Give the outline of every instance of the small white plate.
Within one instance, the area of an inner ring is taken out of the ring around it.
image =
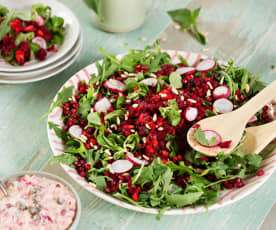
[[[30,75],[37,75],[42,73],[42,74],[55,68],[61,65],[66,62],[70,59],[78,52],[81,47],[82,43],[82,40],[83,38],[81,33],[80,36],[78,40],[74,46],[66,55],[55,62],[53,63],[36,70],[27,71],[21,72],[1,72],[0,70],[0,80],[6,77],[10,77],[14,78],[15,77],[20,79],[22,77],[24,78],[27,74]]]
[[[0,84],[2,83],[6,84],[6,83],[10,84],[14,84],[27,83],[34,82],[46,79],[51,77],[59,73],[70,66],[78,57],[81,51],[82,45],[82,40],[78,42],[81,44],[78,46],[79,48],[73,51],[73,56],[66,62],[62,64],[59,63],[59,65],[52,69],[53,68],[37,73],[36,71],[28,72],[23,74],[18,77],[17,74],[12,76],[0,76]]]
[[[0,71],[5,72],[15,72],[28,71],[40,68],[56,61],[65,55],[70,51],[77,41],[80,33],[80,25],[78,20],[70,9],[62,4],[56,1],[52,0],[44,0],[41,2],[45,5],[52,7],[52,15],[62,17],[64,20],[65,30],[64,41],[62,45],[58,47],[58,52],[55,53],[51,52],[48,53],[48,56],[45,61],[39,61],[35,60],[28,62],[23,66],[13,66],[8,63],[4,62],[5,61],[0,62]],[[39,2],[36,0],[30,0],[26,1],[18,0],[1,0],[1,5],[6,6],[10,10],[15,9],[19,11],[26,12],[30,12],[31,6]]]

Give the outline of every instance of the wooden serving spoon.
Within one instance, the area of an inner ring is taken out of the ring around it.
[[[190,146],[197,151],[205,155],[210,156],[217,156],[219,152],[224,152],[224,154],[229,154],[238,144],[242,136],[247,123],[253,115],[254,115],[265,105],[271,101],[276,97],[276,81],[274,81],[260,92],[248,101],[248,102],[238,109],[232,112],[227,113],[215,116],[201,120],[197,123],[201,128],[203,130],[212,130],[221,135],[222,141],[226,141],[231,140],[231,144],[229,148],[213,147],[206,147],[198,143],[194,136],[195,131],[198,129],[194,126],[188,130],[187,136],[187,140]]]
[[[263,125],[246,128],[246,137],[244,142],[241,146],[241,150],[245,153],[243,154],[248,154],[253,153],[258,154],[272,141],[276,138],[276,120],[273,121]]]

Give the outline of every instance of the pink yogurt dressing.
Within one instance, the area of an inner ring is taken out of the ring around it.
[[[73,194],[67,187],[58,182],[44,177],[25,175],[19,179],[10,181],[6,183],[8,193],[8,197],[0,196],[0,230],[56,230],[64,230],[69,228],[73,221],[76,213],[76,208],[77,204]]]

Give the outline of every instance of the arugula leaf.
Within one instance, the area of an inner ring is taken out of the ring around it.
[[[89,123],[90,124],[98,126],[101,126],[102,125],[100,116],[98,112],[90,112],[87,117],[87,119]]]
[[[125,102],[125,98],[123,96],[119,96],[117,99],[116,104],[116,109],[120,109],[121,108],[123,103]]]
[[[62,104],[62,103],[66,102],[69,98],[73,96],[73,90],[74,86],[72,86],[62,89],[62,91],[58,93],[56,101],[53,103],[51,107],[41,118],[42,119],[53,111],[56,107],[60,107]]]
[[[74,167],[74,162],[76,162],[78,160],[76,156],[68,153],[64,153],[64,154],[53,156],[51,159],[50,164],[54,164],[61,163],[65,164],[71,167]]]
[[[79,114],[80,114],[82,118],[86,118],[91,108],[90,100],[86,100],[85,102],[81,103],[80,104],[78,110],[77,110]]]
[[[170,206],[176,206],[178,208],[182,207],[186,205],[190,205],[194,203],[198,200],[199,200],[203,193],[204,192],[192,192],[194,193],[178,194],[168,195],[166,196],[166,200]]]
[[[124,111],[122,110],[115,110],[105,115],[104,120],[106,120],[104,121],[109,120],[115,117],[119,116],[123,116],[124,115]]]
[[[175,72],[172,72],[169,77],[170,85],[175,88],[178,89],[178,88],[182,88],[182,78],[179,73]]]
[[[169,102],[169,106],[167,107],[163,107],[159,108],[161,114],[163,118],[164,118],[168,117],[169,121],[170,121],[171,125],[176,126],[179,124],[181,118],[178,107],[177,103],[175,99],[174,99],[167,101]]]
[[[126,87],[126,91],[127,90],[130,92],[134,90],[134,88],[139,86],[139,83],[133,78],[129,78],[127,79],[126,79],[125,83]]]
[[[168,13],[172,19],[174,21],[180,24],[182,30],[189,29],[190,29],[193,34],[201,44],[205,45],[206,43],[206,39],[204,35],[198,31],[198,29],[196,25],[198,23],[196,20],[199,15],[201,8],[198,8],[193,11],[190,10],[186,8],[182,8],[184,9],[180,9],[169,11],[168,12]]]
[[[58,125],[53,123],[54,122],[48,122],[49,128],[49,129],[53,129],[57,136],[63,140],[65,142],[67,142],[68,138],[68,136],[69,134],[64,130],[58,127]]]

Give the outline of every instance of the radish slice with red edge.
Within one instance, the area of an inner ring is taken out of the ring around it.
[[[180,75],[187,74],[192,74],[197,70],[193,67],[184,67],[176,69],[176,72],[180,74]]]
[[[195,120],[197,118],[198,114],[198,109],[195,107],[189,107],[185,109],[184,113],[184,117],[185,117],[187,121],[191,122]]]
[[[253,115],[247,123],[248,124],[255,123],[253,122],[257,121],[257,116],[255,114],[254,117]]]
[[[103,98],[96,102],[94,106],[94,110],[97,112],[106,112],[110,109],[112,105],[108,98],[104,97]]]
[[[202,72],[208,71],[212,69],[216,66],[216,61],[214,59],[210,58],[209,58],[207,59],[206,59],[198,63],[196,67],[195,67],[197,71]]]
[[[132,153],[128,152],[126,155],[127,160],[128,160],[135,165],[140,166],[142,166],[144,163],[144,165],[148,165],[148,161],[139,159],[135,157]]]
[[[216,99],[225,98],[229,98],[229,97],[231,94],[231,92],[229,88],[225,85],[223,85],[216,87],[213,91],[213,98]]]
[[[34,21],[40,26],[43,26],[44,24],[44,18],[39,15],[38,15]]]
[[[218,112],[224,114],[222,113],[227,113],[232,111],[233,109],[233,103],[229,100],[225,98],[221,98],[214,101],[213,106],[214,109]]]
[[[40,46],[41,48],[46,49],[47,47],[47,43],[45,39],[39,36],[35,37],[32,39],[32,42]]]
[[[209,148],[216,147],[220,144],[222,139],[221,137],[216,131],[212,130],[205,130],[201,131],[205,134],[205,137],[208,141],[209,144],[211,140],[215,137],[216,139],[214,144],[210,145],[206,146],[208,145],[202,145]]]
[[[80,137],[82,133],[82,128],[78,125],[75,125],[71,126],[68,130],[69,134],[73,137],[77,139],[80,139]]]
[[[118,80],[112,79],[108,79],[110,80],[105,81],[104,86],[110,90],[114,92],[123,92],[125,89],[125,84]]]
[[[139,82],[141,84],[145,84],[149,86],[155,87],[157,83],[157,79],[155,78],[149,78],[145,79]]]
[[[111,169],[114,173],[119,174],[121,174],[129,172],[133,167],[133,163],[128,160],[118,160],[114,161],[111,165]]]

